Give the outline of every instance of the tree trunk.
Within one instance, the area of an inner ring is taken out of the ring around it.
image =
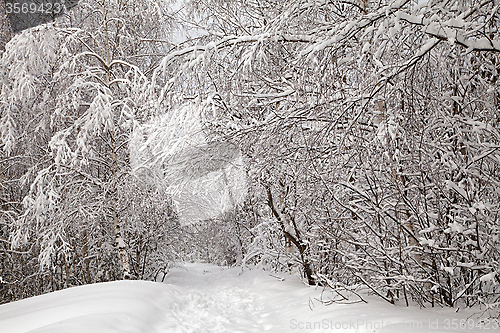
[[[298,248],[300,257],[304,271],[304,274],[308,281],[308,285],[315,285],[316,283],[310,263],[306,255],[307,246],[303,243],[299,235],[295,237],[287,231],[284,223],[280,215],[274,206],[272,194],[270,188],[267,188],[268,204],[273,214],[280,224],[285,240],[291,242]]]
[[[88,250],[88,240],[86,227],[84,226],[82,233],[82,253],[84,265],[85,275],[86,279],[89,284],[91,283],[90,266],[90,262]]]
[[[128,256],[126,249],[126,244],[123,238],[122,238],[118,212],[118,195],[117,191],[118,183],[118,160],[116,138],[116,134],[113,128],[109,132],[111,144],[112,164],[112,175],[111,179],[112,185],[112,212],[115,241],[115,245],[118,251],[122,267],[123,279],[127,280],[131,278],[130,267]],[[102,6],[103,22],[105,29],[104,28],[105,36],[105,50],[106,66],[105,70],[106,80],[106,85],[107,89],[110,89],[110,66],[111,60],[110,49],[110,45],[108,33],[108,24],[106,7]]]
[[[121,232],[118,215],[116,202],[113,202],[113,212],[114,230],[116,247],[117,247],[121,262],[122,265],[123,279],[127,280],[131,278],[129,261],[128,260],[128,255],[126,251],[126,244],[121,236]]]
[[[117,191],[118,183],[118,167],[116,147],[116,142],[115,135],[114,131],[110,131],[111,144],[112,154],[112,188],[112,214],[114,230],[115,241],[115,245],[118,251],[122,267],[123,279],[127,280],[131,278],[130,270],[130,266],[128,256],[126,249],[126,244],[121,234],[121,228],[119,219],[118,208],[118,195]]]

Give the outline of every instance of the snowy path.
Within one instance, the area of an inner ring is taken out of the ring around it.
[[[276,327],[275,323],[280,321],[280,308],[273,308],[276,303],[270,301],[263,295],[245,285],[248,280],[235,278],[238,274],[239,270],[229,270],[223,271],[217,267],[201,265],[188,266],[188,271],[175,271],[169,274],[165,282],[179,288],[183,296],[178,303],[174,304],[172,310],[173,320],[166,319],[166,326],[159,327],[160,331],[167,327],[166,332],[205,332],[221,332],[225,331],[238,332],[264,332]]]
[[[0,333],[16,333],[20,332],[41,333],[138,333],[265,332],[417,332],[477,332],[481,330],[470,326],[479,323],[477,319],[467,320],[470,313],[462,310],[457,314],[453,309],[426,309],[394,307],[376,298],[369,298],[369,304],[340,305],[324,306],[313,300],[321,296],[321,290],[303,285],[297,277],[280,274],[281,280],[263,271],[246,271],[242,274],[240,269],[226,269],[204,264],[187,264],[183,267],[173,269],[167,276],[164,283],[156,283],[140,281],[124,281],[91,285],[69,289],[0,306]],[[489,331],[500,332],[499,328],[491,323]]]

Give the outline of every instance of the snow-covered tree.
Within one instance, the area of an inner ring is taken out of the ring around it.
[[[158,211],[154,218],[163,221],[166,230],[177,223],[169,202],[156,200],[144,189],[138,190],[130,174],[128,140],[135,124],[148,116],[155,106],[149,83],[148,70],[165,49],[169,23],[164,6],[151,6],[147,0],[132,3],[81,1],[77,9],[55,23],[24,31],[13,38],[7,46],[2,59],[2,104],[0,123],[3,168],[15,173],[9,186],[19,185],[15,216],[8,223],[11,234],[9,242],[13,249],[22,248],[27,256],[36,257],[41,271],[40,286],[35,294],[46,290],[107,279],[130,278],[132,273],[139,277],[152,277],[154,273],[145,270],[144,262],[151,263],[150,257],[166,249],[160,241],[161,230],[149,231],[143,222],[146,215]],[[138,209],[136,219],[132,219],[124,203],[136,198],[151,209]],[[155,249],[138,241],[141,238],[156,239]],[[140,254],[140,258],[131,260],[131,253]],[[125,234],[133,238],[127,241]]]

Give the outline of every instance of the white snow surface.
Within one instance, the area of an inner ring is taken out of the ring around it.
[[[479,320],[470,317],[472,311],[436,308],[419,309],[415,307],[394,306],[373,297],[367,297],[368,303],[322,305],[316,300],[322,296],[322,288],[305,286],[295,275],[275,274],[258,270],[228,269],[206,264],[184,264],[170,271],[166,277],[164,283],[139,281],[122,281],[96,284],[72,288],[39,296],[0,306],[0,333],[37,332],[66,333],[169,332],[434,332],[477,332],[465,323],[477,324]],[[464,326],[460,327],[461,320]],[[459,326],[454,328],[453,323]]]

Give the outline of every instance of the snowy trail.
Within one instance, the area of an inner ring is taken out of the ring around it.
[[[279,316],[279,309],[273,309],[273,302],[267,302],[264,296],[256,292],[252,292],[245,283],[248,279],[238,279],[238,270],[229,270],[223,271],[218,267],[199,265],[188,265],[186,271],[175,271],[170,273],[164,282],[179,287],[183,296],[179,302],[173,305],[171,309],[174,320],[165,319],[166,325],[159,326],[159,331],[174,332],[221,332],[225,331],[238,332],[265,332],[277,327],[275,323]]]
[[[368,304],[338,305],[325,306],[314,300],[321,296],[322,289],[305,286],[297,277],[284,274],[271,275],[267,272],[257,270],[225,269],[210,265],[198,263],[172,269],[163,283],[139,281],[124,281],[96,284],[64,290],[0,306],[0,333],[129,333],[140,333],[265,332],[281,333],[306,332],[421,332],[443,333],[447,332],[478,332],[477,319],[469,319],[470,312],[462,310],[456,314],[454,309],[419,309],[415,307],[392,306],[376,298],[368,297]],[[489,329],[493,332],[500,332],[500,328],[491,323]],[[460,327],[461,320],[466,325]]]

